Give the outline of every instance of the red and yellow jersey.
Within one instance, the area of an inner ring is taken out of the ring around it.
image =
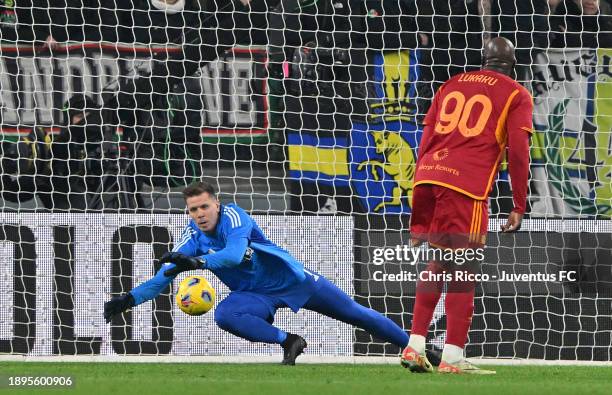
[[[521,156],[528,162],[529,151],[524,152],[523,138],[528,142],[528,135],[532,130],[533,101],[530,92],[508,76],[489,70],[482,70],[457,75],[446,82],[438,91],[424,121],[425,125],[418,156],[415,178],[415,184],[436,184],[450,188],[478,200],[486,199],[490,193],[495,176],[509,140],[516,136],[517,146],[521,145]],[[520,173],[525,175],[525,179],[520,181],[526,192],[527,176],[524,168]],[[514,204],[520,207],[525,204]]]

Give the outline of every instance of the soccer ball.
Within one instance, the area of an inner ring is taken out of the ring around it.
[[[180,283],[176,297],[176,302],[180,309],[188,315],[197,316],[201,315],[211,310],[214,305],[215,297],[215,290],[205,278],[200,276],[188,276]]]

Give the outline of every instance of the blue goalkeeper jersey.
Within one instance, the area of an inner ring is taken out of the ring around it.
[[[190,220],[173,250],[189,256],[198,256],[205,260],[204,268],[211,271],[232,291],[245,291],[264,294],[278,298],[294,311],[298,310],[318,288],[318,275],[305,270],[303,265],[285,250],[269,240],[251,217],[241,208],[234,204],[221,205],[219,219],[213,234],[203,233],[194,221]],[[171,282],[173,278],[163,276],[163,272],[169,266],[164,266],[154,278],[142,284],[131,291],[137,305],[155,297]]]
[[[189,256],[202,256],[206,261],[205,268],[210,270],[225,284],[233,291],[262,291],[273,292],[285,289],[304,280],[305,276],[303,264],[291,256],[288,252],[269,240],[251,217],[242,209],[235,204],[221,205],[219,221],[213,234],[204,234],[191,219],[183,232],[181,240],[176,245],[173,250]]]

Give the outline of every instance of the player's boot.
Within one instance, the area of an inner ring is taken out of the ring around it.
[[[401,361],[401,365],[406,368],[415,373],[433,373],[433,366],[429,361],[425,353],[419,354],[416,350],[409,346],[408,346],[402,351]]]
[[[479,368],[471,363],[465,359],[453,364],[450,364],[444,361],[441,362],[438,368],[438,373],[463,374],[472,374],[485,375],[496,374],[496,371],[483,369]]]
[[[295,361],[298,356],[303,353],[303,351],[307,346],[305,339],[298,335],[288,333],[286,339],[281,345],[284,351],[284,357],[282,361],[282,365],[295,365]]]

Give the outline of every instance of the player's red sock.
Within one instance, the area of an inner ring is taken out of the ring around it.
[[[410,335],[419,335],[427,337],[428,329],[430,325],[433,314],[441,295],[443,281],[419,281],[417,284],[415,306],[414,305],[412,325]],[[435,261],[431,261],[425,270],[433,274],[440,274],[443,270],[440,264],[436,263]]]
[[[460,283],[460,284],[455,283],[449,285],[448,291],[445,298],[445,304],[447,323],[447,330],[446,343],[454,345],[459,347],[464,348],[471,323],[474,307],[474,298],[475,288],[473,284]]]

